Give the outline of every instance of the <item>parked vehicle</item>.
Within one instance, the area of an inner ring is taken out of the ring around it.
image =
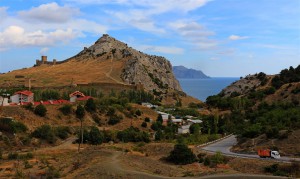
[[[273,158],[277,159],[280,158],[280,155],[278,151],[274,151],[267,149],[259,149],[258,151],[258,155],[262,158]]]

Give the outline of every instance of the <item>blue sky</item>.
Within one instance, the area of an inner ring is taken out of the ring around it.
[[[135,48],[150,54],[165,56],[174,65],[183,65],[187,67],[201,70],[209,76],[224,77],[237,77],[262,71],[271,74],[278,73],[281,69],[300,65],[300,0],[163,0],[61,0],[57,1],[41,0],[0,0],[0,72],[5,72],[16,69],[32,66],[41,55],[47,55],[50,60],[54,58],[59,60],[63,60],[76,54],[86,46],[93,44],[102,34],[107,33]]]

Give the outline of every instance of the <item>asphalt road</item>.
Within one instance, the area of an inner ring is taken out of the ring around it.
[[[281,162],[291,162],[292,160],[299,161],[300,163],[300,158],[292,158],[281,156],[281,158],[279,159],[261,158],[257,155],[245,154],[234,153],[230,151],[230,148],[237,143],[237,140],[235,136],[233,135],[225,139],[209,145],[202,148],[200,149],[202,150],[214,153],[218,151],[219,151],[224,155],[235,157],[244,158],[254,158],[264,160],[275,160]]]

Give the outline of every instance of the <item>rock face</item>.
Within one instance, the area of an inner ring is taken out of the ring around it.
[[[121,80],[126,84],[137,84],[141,83],[146,90],[159,90],[166,89],[170,88],[178,91],[182,91],[181,87],[179,83],[175,77],[172,70],[172,65],[168,60],[163,57],[159,56],[149,55],[129,47],[124,43],[115,39],[106,34],[104,34],[101,38],[96,41],[95,44],[85,49],[75,56],[67,60],[86,60],[90,59],[118,61],[123,61],[123,66],[118,70],[121,70],[120,80]]]
[[[210,78],[209,76],[205,75],[202,71],[193,69],[189,69],[183,66],[174,66],[173,69],[174,73],[176,77],[176,78],[191,79],[203,79]]]

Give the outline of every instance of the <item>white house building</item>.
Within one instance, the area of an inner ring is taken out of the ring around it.
[[[17,104],[25,102],[25,103],[30,102],[34,102],[34,93],[30,92],[32,91],[24,90],[26,91],[19,91],[13,94],[15,95],[11,96],[11,102],[13,103],[17,103]]]
[[[0,96],[0,106],[8,106],[9,105],[8,98],[9,97],[4,97]]]
[[[190,129],[189,131],[190,125],[183,125],[179,127],[178,130],[178,134],[185,134],[190,133]]]

